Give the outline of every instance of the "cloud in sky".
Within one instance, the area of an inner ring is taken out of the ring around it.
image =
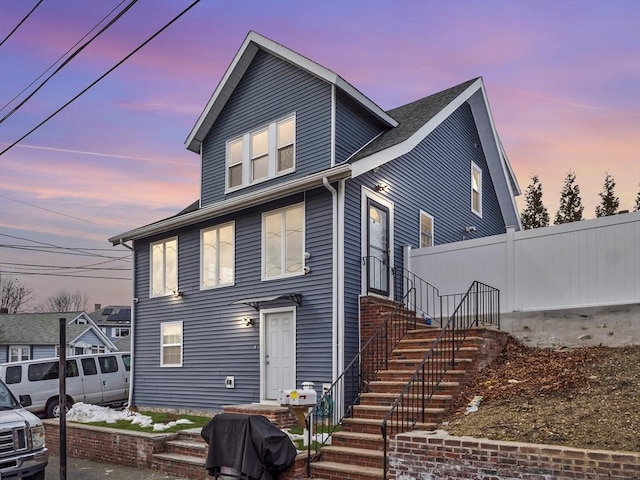
[[[82,97],[0,159],[0,233],[62,245],[107,247],[107,237],[177,213],[199,196],[199,156],[185,150],[184,141],[249,30],[255,30],[335,71],[383,108],[390,109],[478,76],[483,76],[498,131],[523,191],[533,173],[539,174],[548,211],[554,215],[566,171],[576,171],[587,216],[592,216],[607,171],[615,177],[622,208],[631,208],[640,182],[640,3],[634,0],[610,2],[582,0],[578,9],[574,1],[428,1],[355,0],[348,2],[202,2]],[[97,78],[191,2],[186,0],[142,0],[62,71],[28,103],[0,126],[0,149],[4,148]],[[44,2],[0,49],[0,107],[19,92],[120,2],[113,0],[97,2],[70,0],[63,2]],[[88,290],[92,302],[129,304],[132,289],[127,281],[93,281],[59,278],[54,286]],[[0,36],[6,35],[31,8],[22,2],[5,2],[0,20]],[[23,280],[36,287],[42,299],[52,291],[51,278],[29,277]],[[0,249],[1,262],[26,261],[25,252]]]

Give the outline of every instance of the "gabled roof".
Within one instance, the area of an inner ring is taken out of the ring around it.
[[[189,135],[185,142],[187,149],[199,154],[202,142],[251,63],[258,50],[262,50],[280,58],[339,88],[379,119],[385,124],[391,126],[396,126],[397,122],[389,115],[354,87],[334,72],[287,48],[253,31],[250,31]]]
[[[470,105],[504,220],[506,225],[521,227],[520,219],[514,197],[521,193],[515,176],[507,158],[494,126],[482,78],[480,77],[461,84],[387,112],[399,121],[398,126],[385,131],[347,160],[351,166],[351,177],[354,178],[401,156],[411,151],[466,101]]]
[[[108,305],[89,314],[89,317],[99,326],[116,326],[124,324],[131,324],[131,306]]]
[[[67,312],[65,313],[36,313],[0,314],[0,344],[7,345],[54,345],[59,344],[59,318],[67,318],[66,333],[67,344],[76,343],[86,332],[91,331],[110,349],[115,350],[115,346],[86,313],[82,312]],[[80,321],[86,323],[76,323]]]

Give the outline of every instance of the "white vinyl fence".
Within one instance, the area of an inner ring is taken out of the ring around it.
[[[420,249],[407,248],[405,254],[406,268],[437,287],[441,294],[465,292],[473,280],[477,280],[499,289],[502,312],[529,311],[636,303],[640,302],[640,211],[607,217],[538,229],[519,231],[509,227],[506,234]]]

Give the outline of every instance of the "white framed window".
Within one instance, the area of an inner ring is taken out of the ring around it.
[[[84,354],[85,353],[89,353],[93,354],[100,353],[106,353],[106,347],[101,345],[99,345],[101,346],[93,345],[89,348],[85,348]]]
[[[205,289],[234,284],[235,244],[234,222],[232,222],[223,225],[201,230],[201,289]]]
[[[178,266],[177,237],[174,237],[151,244],[151,277],[150,296],[154,297],[170,295],[178,290]]]
[[[420,211],[420,248],[429,247],[434,245],[434,218],[430,215],[423,211]]]
[[[117,327],[115,328],[114,329],[114,337],[125,337],[130,335],[130,328],[128,327]]]
[[[281,175],[295,171],[295,115],[291,115],[283,119],[275,121],[227,142],[226,149],[226,193]]]
[[[30,353],[30,347],[27,345],[11,345],[9,348],[9,362],[14,362],[26,360],[31,360]]]
[[[481,217],[482,215],[482,170],[472,161],[471,168],[471,211]]]
[[[262,279],[266,280],[304,274],[304,238],[305,232],[304,203],[264,213],[262,223]]]
[[[183,322],[169,322],[161,324],[161,367],[182,367],[183,334]]]

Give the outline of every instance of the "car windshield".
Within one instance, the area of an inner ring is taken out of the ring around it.
[[[19,405],[15,398],[12,394],[8,388],[4,383],[5,382],[0,381],[0,410],[14,409],[19,406]]]

